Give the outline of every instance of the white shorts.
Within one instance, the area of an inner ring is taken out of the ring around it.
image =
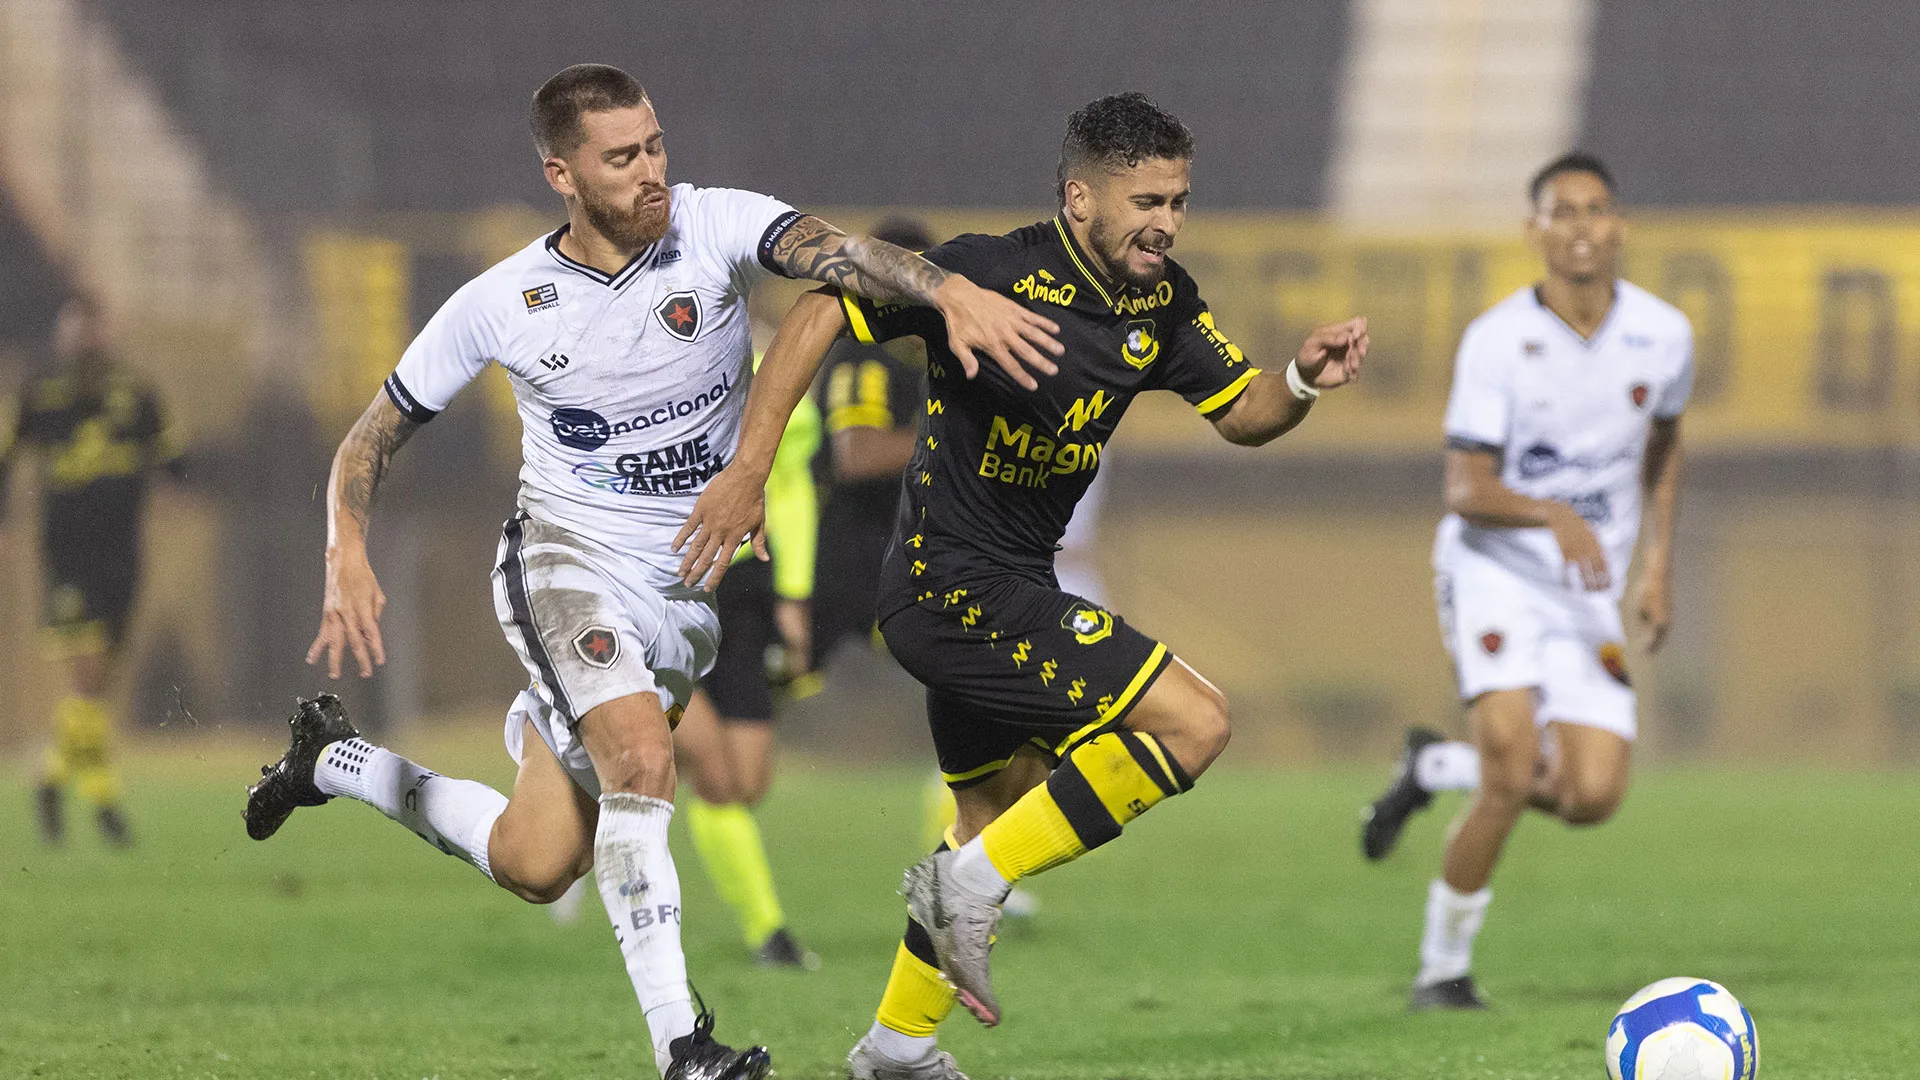
[[[1455,662],[1461,698],[1468,701],[1493,690],[1532,689],[1536,692],[1536,722],[1541,725],[1556,721],[1600,728],[1632,741],[1636,735],[1635,699],[1625,665],[1624,635],[1617,594],[1553,587],[1521,577],[1483,555],[1456,544],[1443,544],[1435,556],[1435,591],[1443,639]]]
[[[713,666],[719,639],[719,617],[711,596],[672,600],[646,584],[648,576],[642,564],[574,532],[521,514],[506,524],[492,577],[496,612],[508,641],[530,674],[531,686],[517,697],[506,718],[506,746],[516,762],[521,761],[523,724],[530,722],[581,788],[597,796],[599,783],[577,732],[578,719],[600,704],[630,694],[653,692],[670,719],[677,720],[699,679]]]

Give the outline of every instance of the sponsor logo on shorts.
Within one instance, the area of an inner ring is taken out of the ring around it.
[[[1061,628],[1071,631],[1082,646],[1094,644],[1111,636],[1113,625],[1111,613],[1091,605],[1079,604],[1062,617]]]
[[[1629,392],[1632,403],[1637,408],[1645,408],[1650,397],[1650,387],[1645,383],[1634,383]]]
[[[1495,630],[1490,630],[1481,635],[1479,641],[1486,654],[1490,656],[1498,655],[1504,644],[1504,636],[1502,632]]]
[[[689,290],[668,294],[653,311],[659,324],[673,337],[688,342],[695,340],[701,328],[702,319],[700,303],[697,294]]]
[[[556,307],[558,302],[556,284],[548,283],[534,288],[523,290],[523,298],[528,314]]]
[[[620,641],[616,631],[610,628],[601,626],[589,626],[575,636],[571,644],[584,663],[601,670],[611,668],[618,660],[620,653]]]
[[[1627,669],[1624,649],[1621,643],[1609,642],[1602,645],[1598,651],[1599,661],[1608,674],[1623,686],[1631,687],[1631,680]]]

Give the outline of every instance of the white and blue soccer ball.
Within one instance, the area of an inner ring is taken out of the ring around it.
[[[1611,1022],[1604,1050],[1610,1080],[1754,1080],[1760,1060],[1757,1035],[1751,1015],[1725,987],[1706,979],[1668,977],[1643,988],[1627,1000]]]

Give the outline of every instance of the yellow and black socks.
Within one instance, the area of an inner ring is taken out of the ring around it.
[[[751,811],[741,804],[716,805],[697,799],[686,800],[685,815],[695,849],[721,898],[735,914],[747,947],[757,949],[786,924],[774,884],[762,837]]]
[[[1191,788],[1192,780],[1152,735],[1118,730],[1102,733],[1076,747],[1042,785],[1034,787],[980,833],[978,848],[1007,885],[1070,861],[1120,835],[1122,827],[1164,799]],[[963,863],[974,863],[971,844],[962,850],[955,872],[964,873]]]
[[[56,787],[72,782],[81,797],[97,808],[109,808],[118,805],[121,786],[110,756],[111,716],[105,700],[71,693],[59,701],[55,708],[55,741],[47,757],[44,781],[45,786]]]
[[[927,931],[910,917],[896,956],[868,1042],[878,1052],[893,1061],[911,1064],[933,1053],[937,1026],[952,1012],[956,995],[939,971],[933,946]],[[942,843],[935,851],[948,850],[948,844]]]

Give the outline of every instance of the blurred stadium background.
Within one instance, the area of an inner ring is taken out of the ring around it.
[[[1856,0],[1844,17],[1792,0],[1685,6],[1649,0],[1355,0],[1339,2],[900,5],[881,1],[525,4],[494,0],[0,0],[0,382],[14,385],[46,365],[53,312],[69,287],[96,289],[120,328],[123,358],[160,384],[192,458],[191,483],[158,494],[125,714],[149,743],[255,729],[320,682],[300,661],[317,621],[324,515],[317,494],[332,448],[422,322],[465,279],[562,220],[525,134],[525,102],[555,69],[589,58],[625,66],[647,83],[669,134],[670,180],[762,189],[852,228],[907,210],[944,233],[1001,229],[1048,215],[1064,115],[1100,93],[1141,88],[1183,117],[1200,138],[1195,212],[1174,253],[1199,276],[1226,332],[1257,358],[1283,358],[1310,322],[1364,312],[1376,338],[1369,377],[1278,447],[1252,454],[1228,447],[1172,398],[1138,404],[1116,449],[1099,553],[1114,606],[1225,685],[1240,717],[1235,754],[1283,761],[1382,760],[1407,722],[1458,724],[1448,664],[1434,628],[1426,555],[1439,505],[1440,421],[1454,343],[1467,320],[1534,272],[1518,236],[1526,175],[1575,144],[1612,163],[1632,218],[1627,275],[1686,308],[1697,326],[1699,374],[1678,557],[1679,623],[1669,650],[1642,672],[1644,746],[1651,757],[1870,764],[1920,756],[1920,154],[1919,23],[1906,0]],[[389,668],[348,700],[375,728],[462,721],[487,741],[522,676],[493,620],[485,575],[513,495],[519,429],[502,379],[470,392],[402,454],[376,514],[374,561],[388,594]],[[799,707],[781,735],[791,746],[866,759],[923,754],[918,694],[878,657],[841,655],[826,694]],[[56,682],[39,651],[31,501],[15,493],[0,604],[0,752],[23,757],[41,740]],[[792,294],[770,287],[755,302],[773,320]]]

